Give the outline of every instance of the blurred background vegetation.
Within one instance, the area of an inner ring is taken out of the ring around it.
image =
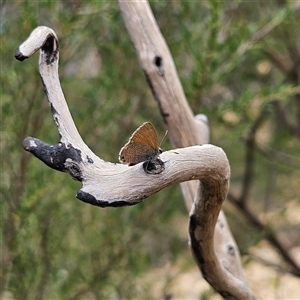
[[[1,294],[4,299],[131,299],[161,298],[169,294],[176,298],[191,298],[190,294],[181,294],[176,280],[183,274],[192,273],[195,267],[188,246],[188,215],[178,186],[166,189],[134,207],[101,209],[76,200],[75,195],[81,185],[65,174],[50,169],[22,149],[22,140],[27,136],[34,136],[52,144],[58,143],[58,134],[49,109],[38,72],[38,55],[22,63],[14,59],[15,51],[37,25],[46,25],[56,30],[60,44],[60,79],[69,107],[81,135],[93,151],[105,160],[117,162],[119,150],[134,130],[144,121],[150,121],[156,126],[159,136],[163,136],[164,128],[155,102],[141,70],[115,1],[1,1],[1,190]],[[151,1],[151,7],[172,54],[189,103],[195,113],[205,113],[209,118],[211,129],[211,142],[225,149],[230,161],[232,172],[229,200],[223,207],[243,257],[246,273],[252,262],[259,261],[261,270],[267,266],[268,271],[276,270],[276,276],[265,288],[270,297],[282,299],[278,290],[282,277],[291,274],[288,281],[299,287],[300,282],[295,255],[300,243],[299,229],[300,159],[300,6],[298,1]],[[212,293],[207,285],[197,294],[197,299],[211,299]],[[197,286],[189,280],[183,284],[191,291]],[[292,296],[293,287],[283,290],[287,298]],[[203,280],[197,270],[195,282]],[[169,141],[164,141],[163,148],[170,149]],[[280,247],[272,240],[273,234],[280,242]],[[257,293],[257,285],[251,286]]]

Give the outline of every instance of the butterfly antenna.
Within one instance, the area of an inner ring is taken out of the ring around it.
[[[161,140],[160,144],[159,145],[159,149],[163,141],[168,133],[168,131],[167,129],[162,139]]]

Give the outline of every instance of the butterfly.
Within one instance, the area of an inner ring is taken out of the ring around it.
[[[136,129],[129,139],[129,140],[121,149],[119,153],[119,161],[122,163],[129,164],[127,165],[132,166],[141,162],[147,161],[151,161],[157,159],[160,153],[161,154],[163,150],[159,148],[159,144],[157,134],[155,128],[150,122],[146,122]]]

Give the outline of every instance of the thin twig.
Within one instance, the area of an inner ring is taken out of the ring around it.
[[[228,194],[228,198],[239,210],[253,226],[257,228],[260,232],[264,232],[266,238],[279,252],[284,259],[289,264],[291,268],[286,271],[296,276],[300,277],[300,267],[296,261],[292,256],[280,238],[276,234],[268,225],[263,223],[256,215],[251,212],[247,205],[241,205],[239,198],[233,195],[230,191]]]
[[[245,168],[243,181],[242,188],[240,195],[238,198],[238,200],[241,206],[245,206],[250,192],[251,187],[253,183],[254,173],[255,155],[255,146],[256,142],[255,139],[255,135],[257,131],[265,120],[268,113],[267,113],[266,109],[263,109],[257,118],[254,122],[245,138],[245,145],[246,149],[245,162]]]

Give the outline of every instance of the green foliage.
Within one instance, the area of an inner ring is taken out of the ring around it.
[[[180,218],[187,215],[178,186],[166,189],[138,206],[119,209],[98,209],[75,200],[75,192],[81,186],[66,175],[52,171],[22,149],[22,140],[27,136],[34,136],[53,144],[57,143],[58,137],[38,73],[38,54],[21,64],[12,57],[16,49],[37,25],[48,25],[57,32],[60,44],[60,76],[63,89],[71,112],[83,138],[93,151],[106,160],[117,162],[119,150],[133,131],[143,122],[147,120],[155,124],[161,137],[164,131],[157,107],[139,65],[133,48],[125,29],[116,3],[111,1],[11,1],[2,4],[1,33],[1,178],[2,246],[5,252],[2,277],[3,291],[9,292],[17,299],[66,299],[149,298],[160,297],[151,288],[151,282],[137,284],[138,279],[157,266],[177,263],[180,256],[187,253],[187,235],[179,234],[173,224]],[[213,143],[225,148],[232,167],[232,189],[238,190],[243,180],[244,138],[262,112],[266,111],[266,118],[259,132],[258,143],[262,150],[256,153],[255,180],[251,193],[252,205],[258,211],[264,211],[267,205],[277,218],[285,218],[284,204],[299,195],[299,151],[300,147],[299,138],[281,123],[275,109],[276,102],[287,110],[289,122],[296,123],[300,113],[294,107],[299,98],[299,82],[292,80],[274,60],[271,49],[276,49],[291,66],[299,37],[299,11],[292,3],[282,6],[267,2],[211,1],[151,1],[151,7],[170,48],[189,102],[195,113],[202,112],[207,114],[210,121]],[[262,238],[247,225],[242,226],[241,215],[236,225],[231,221],[242,251]],[[169,145],[164,141],[163,148],[168,149]],[[208,300],[209,292],[201,297]]]

